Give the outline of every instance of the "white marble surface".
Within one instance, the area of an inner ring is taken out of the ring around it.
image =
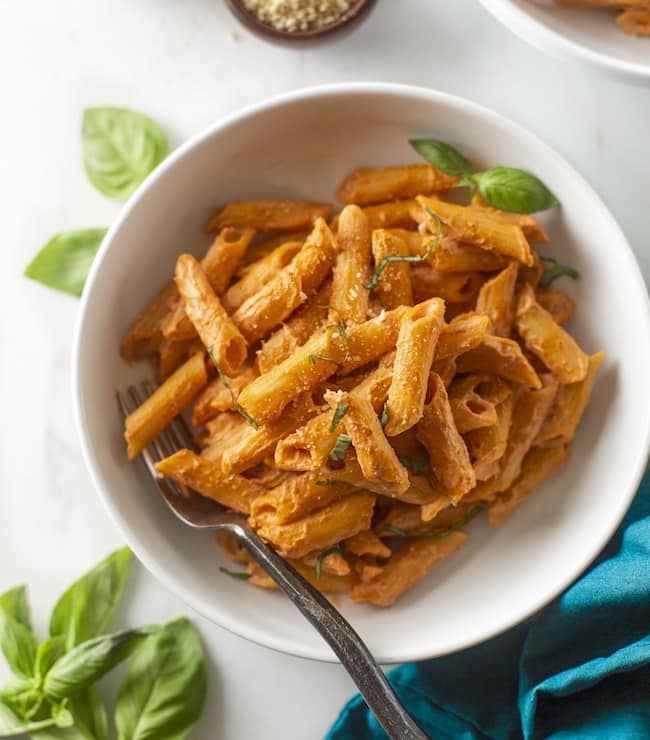
[[[591,182],[619,220],[637,254],[647,279],[650,275],[648,188],[650,92],[596,77],[585,70],[556,61],[529,47],[500,26],[473,0],[380,0],[368,23],[344,40],[314,49],[294,50],[267,45],[240,28],[218,0],[0,0],[1,167],[0,172],[1,231],[0,400],[4,420],[0,429],[0,590],[23,581],[30,584],[37,625],[44,630],[49,608],[57,594],[73,578],[122,542],[96,498],[82,461],[73,423],[70,390],[70,346],[78,302],[21,278],[23,268],[40,245],[58,230],[109,223],[120,208],[97,194],[85,180],[79,157],[80,111],[87,105],[123,105],[143,110],[162,123],[174,145],[226,113],[273,94],[315,84],[343,80],[386,80],[429,86],[474,99],[524,124],[563,154]],[[196,617],[210,657],[210,687],[207,711],[192,737],[214,740],[309,740],[322,737],[353,686],[341,669],[284,656],[246,642]],[[161,587],[140,567],[136,566],[119,620],[122,624],[160,621],[189,611]]]

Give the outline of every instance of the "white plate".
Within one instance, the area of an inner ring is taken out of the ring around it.
[[[608,354],[593,401],[580,428],[570,461],[563,472],[537,492],[502,528],[491,532],[482,520],[471,523],[471,541],[388,611],[341,602],[343,611],[381,662],[410,661],[455,651],[491,637],[531,615],[566,587],[588,564],[608,540],[629,505],[645,464],[648,449],[650,412],[647,399],[647,369],[650,365],[650,338],[648,300],[639,269],[622,233],[596,194],[564,160],[525,130],[484,108],[440,92],[389,84],[360,83],[308,89],[256,105],[221,121],[180,147],[140,188],[111,229],[94,264],[82,302],[75,347],[74,389],[79,430],[88,466],[107,509],[138,557],[164,584],[210,620],[260,644],[301,656],[331,661],[335,657],[309,625],[280,593],[261,591],[218,573],[222,556],[210,537],[186,529],[169,513],[139,464],[127,463],[113,391],[150,374],[147,365],[127,367],[117,349],[131,321],[170,276],[180,250],[204,251],[207,241],[200,228],[216,204],[238,197],[331,198],[342,176],[355,166],[400,163],[416,159],[407,142],[410,137],[432,135],[458,146],[478,166],[501,164],[523,167],[542,177],[564,204],[541,218],[553,238],[549,252],[580,268],[582,281],[567,286],[578,302],[571,329],[588,352],[605,349]]]
[[[650,38],[640,38],[624,33],[616,23],[616,12],[608,9],[562,7],[549,0],[479,0],[483,5],[507,27],[527,42],[561,59],[577,60],[620,80],[642,84],[650,84]]]

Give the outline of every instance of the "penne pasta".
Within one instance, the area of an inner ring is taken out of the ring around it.
[[[126,418],[124,436],[127,443],[128,458],[132,459],[137,455],[166,428],[173,418],[177,416],[192,400],[199,390],[207,384],[207,376],[203,352],[197,352],[171,375],[151,396]]]
[[[476,471],[476,465],[488,466],[502,458],[506,451],[513,413],[515,396],[511,394],[500,403],[496,405],[496,423],[490,426],[473,430],[467,433],[464,438]]]
[[[495,376],[485,374],[464,375],[451,384],[448,395],[452,412],[458,431],[462,434],[481,428],[495,426],[498,420],[496,406],[507,398],[512,393],[509,385],[499,378]]]
[[[487,315],[492,323],[493,333],[498,336],[509,337],[511,333],[515,308],[514,302],[515,296],[515,290],[518,272],[518,263],[512,262],[509,266],[492,279],[484,283],[480,290],[476,303],[476,311]]]
[[[549,236],[539,222],[532,215],[505,211],[494,208],[488,205],[477,190],[472,198],[472,205],[482,208],[488,212],[493,217],[519,226],[530,243],[549,243]]]
[[[226,227],[247,228],[270,232],[293,231],[310,228],[320,218],[327,220],[333,211],[332,206],[328,204],[286,200],[256,200],[251,201],[233,201],[218,209],[208,222],[205,230],[209,232],[219,230]]]
[[[404,200],[402,201],[394,201],[366,207],[363,209],[368,221],[368,225],[371,230],[383,228],[400,228],[411,229],[418,225],[418,221],[414,218],[414,214],[419,214],[420,210],[416,200]]]
[[[183,301],[188,316],[211,357],[219,369],[227,375],[237,375],[247,358],[248,350],[245,340],[224,309],[219,299],[214,292],[198,261],[190,255],[184,254],[178,258],[175,274],[175,282]]]
[[[466,446],[456,427],[444,384],[438,376],[432,374],[433,395],[430,401],[424,408],[423,416],[417,427],[417,436],[429,454],[432,470],[445,492],[454,502],[458,502],[475,484],[475,477]]]
[[[575,309],[575,302],[571,297],[564,293],[559,291],[551,291],[542,289],[538,289],[535,294],[537,302],[549,313],[557,324],[562,325],[569,321]]]
[[[430,225],[429,213],[433,213],[445,223],[453,229],[459,239],[506,258],[517,260],[528,266],[534,264],[530,246],[520,226],[496,218],[481,208],[462,206],[418,195],[416,200],[427,213],[427,220]]]
[[[333,411],[344,407],[345,413],[341,422],[346,432],[351,438],[363,476],[371,484],[381,486],[386,495],[402,494],[409,489],[410,483],[407,471],[398,459],[396,453],[387,441],[376,412],[369,400],[359,398],[348,392],[339,391],[335,393],[329,390],[325,395],[325,400]]]
[[[491,323],[487,316],[473,312],[468,312],[455,317],[452,321],[442,327],[435,353],[435,363],[460,356],[481,345],[491,329]]]
[[[122,357],[128,362],[134,362],[150,354],[154,354],[162,338],[162,334],[160,324],[177,297],[177,291],[173,282],[169,282],[157,295],[143,313],[138,316],[131,326],[121,346]]]
[[[414,197],[418,195],[450,190],[457,185],[457,178],[448,175],[426,162],[417,164],[375,168],[360,168],[353,171],[344,179],[337,191],[337,197],[342,203],[364,205]]]
[[[552,316],[536,301],[531,286],[525,285],[520,291],[516,312],[516,326],[528,349],[541,360],[556,376],[562,384],[574,383],[584,379],[588,370],[588,358],[569,334],[553,320]]]
[[[338,252],[334,266],[330,302],[330,321],[336,322],[341,320],[355,324],[361,323],[367,319],[369,291],[366,286],[370,278],[371,237],[366,216],[357,205],[345,206],[339,217],[337,236]]]
[[[365,583],[360,583],[353,586],[348,595],[353,603],[370,603],[376,606],[389,607],[404,593],[415,586],[434,567],[468,541],[468,535],[463,532],[453,532],[448,537],[440,539],[415,539],[408,542],[394,555],[375,577]]]
[[[234,410],[236,400],[242,389],[252,381],[258,375],[253,368],[244,368],[239,374],[233,377],[218,377],[211,381],[198,395],[194,403],[192,414],[192,423],[196,426],[202,426],[221,412]],[[225,379],[227,386],[223,385]]]
[[[426,263],[413,265],[410,274],[414,301],[418,303],[433,297],[438,297],[449,303],[473,304],[484,281],[483,275],[479,272],[440,272]]]
[[[484,272],[491,272],[506,268],[509,261],[503,257],[476,246],[458,241],[443,240],[433,252],[433,266],[437,271],[453,273],[457,272],[466,273],[471,271]]]
[[[430,372],[437,342],[442,328],[444,313],[444,302],[440,299],[434,299],[420,304],[405,313],[402,319],[398,336],[391,384],[388,393],[386,408],[388,419],[384,429],[387,436],[395,436],[413,427],[422,417]]]
[[[162,460],[155,465],[157,471],[176,482],[187,486],[204,496],[236,511],[248,514],[252,503],[256,497],[264,493],[264,489],[242,476],[223,476],[219,467],[215,462],[186,449],[182,449],[169,457]]]

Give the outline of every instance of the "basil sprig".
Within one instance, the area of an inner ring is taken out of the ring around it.
[[[212,345],[207,348],[207,352],[216,370],[218,377],[222,384],[229,392],[234,409],[255,431],[259,431],[259,426],[252,416],[249,415],[238,402],[236,397],[225,375],[218,366],[216,359],[212,350]]]
[[[26,268],[24,275],[47,286],[75,296],[80,296],[94,258],[106,233],[107,228],[90,228],[66,232],[56,235],[46,243]]]
[[[401,455],[397,457],[404,467],[405,467],[415,475],[425,475],[430,469],[430,462],[417,459],[405,455]]]
[[[347,412],[350,407],[346,404],[339,403],[336,407],[329,429],[330,433],[333,433]]]
[[[145,115],[130,110],[104,107],[87,109],[83,114],[82,129],[82,145],[84,166],[89,180],[102,193],[112,198],[125,199],[167,155],[168,147],[166,139],[159,126]],[[106,233],[107,228],[89,228],[60,233],[46,243],[25,270],[25,276],[53,288],[76,296],[80,296],[93,260]]]
[[[539,286],[543,288],[547,288],[558,278],[564,276],[569,277],[575,280],[580,279],[580,273],[574,268],[560,263],[554,258],[546,256],[541,256],[539,260],[548,265],[539,281]]]
[[[200,641],[195,630],[187,620],[178,620],[162,627],[147,627],[102,634],[122,597],[132,556],[127,548],[114,553],[72,585],[56,603],[50,622],[50,637],[39,644],[31,625],[26,589],[20,586],[0,595],[0,646],[13,673],[0,694],[0,738],[25,733],[41,740],[109,740],[108,713],[94,684],[119,663],[130,659],[130,666],[118,697],[115,719],[119,740],[142,740],[161,737],[183,740],[200,715],[206,692],[205,665]]]
[[[484,171],[472,172],[471,162],[450,145],[435,139],[414,139],[409,142],[417,153],[426,160],[445,173],[459,178],[458,185],[478,189],[484,200],[490,205],[501,210],[519,213],[531,213],[548,209],[555,206],[559,203],[558,199],[540,179],[521,169],[499,166]]]
[[[352,443],[352,437],[347,434],[343,433],[338,436],[334,446],[329,455],[329,460],[333,462],[341,462],[343,461],[348,450]]]
[[[82,146],[84,167],[89,180],[102,194],[114,199],[126,199],[158,164],[167,156],[168,146],[166,138],[160,127],[151,118],[132,110],[108,107],[87,108],[83,113],[82,128]]]
[[[323,561],[331,554],[342,554],[344,551],[344,543],[340,543],[320,553],[316,559],[314,567],[315,569],[315,577],[316,581],[320,581],[321,578]]]

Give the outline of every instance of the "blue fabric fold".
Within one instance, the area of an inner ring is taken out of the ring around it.
[[[646,474],[633,504],[614,537],[591,567],[563,594],[532,619],[487,642],[464,651],[429,661],[401,666],[388,675],[401,700],[426,733],[436,740],[510,740],[523,739],[650,740],[650,474]],[[386,735],[358,695],[347,703],[327,736],[327,740],[386,740]]]

